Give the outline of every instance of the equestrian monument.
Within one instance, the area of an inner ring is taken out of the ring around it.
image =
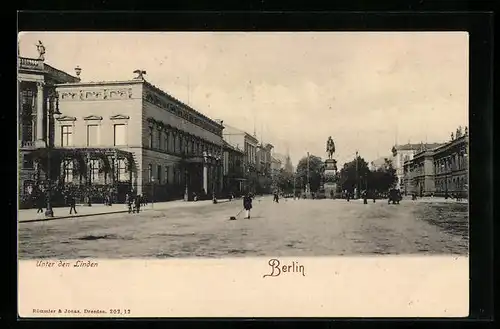
[[[335,150],[335,144],[331,136],[327,139],[327,145],[326,150],[329,158],[325,160],[325,164],[323,174],[323,187],[326,198],[330,198],[335,199],[338,195],[337,187],[338,183],[337,162],[333,157]]]

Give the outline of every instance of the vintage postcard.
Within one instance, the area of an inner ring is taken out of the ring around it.
[[[468,34],[464,32],[136,32],[25,32],[19,32],[18,63],[18,194],[18,309],[20,318],[59,317],[139,318],[152,317],[465,317],[469,315],[468,112]]]

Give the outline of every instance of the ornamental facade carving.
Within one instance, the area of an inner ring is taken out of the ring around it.
[[[60,96],[61,100],[116,100],[131,99],[133,95],[132,88],[118,88],[116,89],[83,90],[73,91],[66,91],[60,92]]]

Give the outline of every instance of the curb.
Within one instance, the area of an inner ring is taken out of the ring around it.
[[[76,214],[77,215],[61,216],[49,218],[34,219],[28,220],[18,221],[18,223],[43,222],[57,220],[61,219],[76,218],[86,217],[102,215],[114,214],[123,213],[128,213],[128,210],[123,210],[119,211],[115,211],[103,213],[84,214],[80,215]]]
[[[112,214],[127,213],[128,213],[128,208],[127,210],[123,210],[113,211],[103,213],[81,214],[82,215],[77,214],[75,215],[61,216],[49,218],[40,218],[27,220],[19,221],[18,219],[18,224],[22,223],[43,222],[56,220],[63,219],[78,218],[95,216]],[[230,200],[224,200],[222,201],[218,201],[217,204],[226,203],[226,202],[230,202]],[[156,210],[153,208],[151,209],[143,209],[142,211]]]

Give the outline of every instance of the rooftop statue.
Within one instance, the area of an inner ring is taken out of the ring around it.
[[[44,54],[45,56],[45,47],[41,41],[39,40],[37,45],[36,45],[39,55],[38,59],[42,61],[46,60],[45,59]]]

